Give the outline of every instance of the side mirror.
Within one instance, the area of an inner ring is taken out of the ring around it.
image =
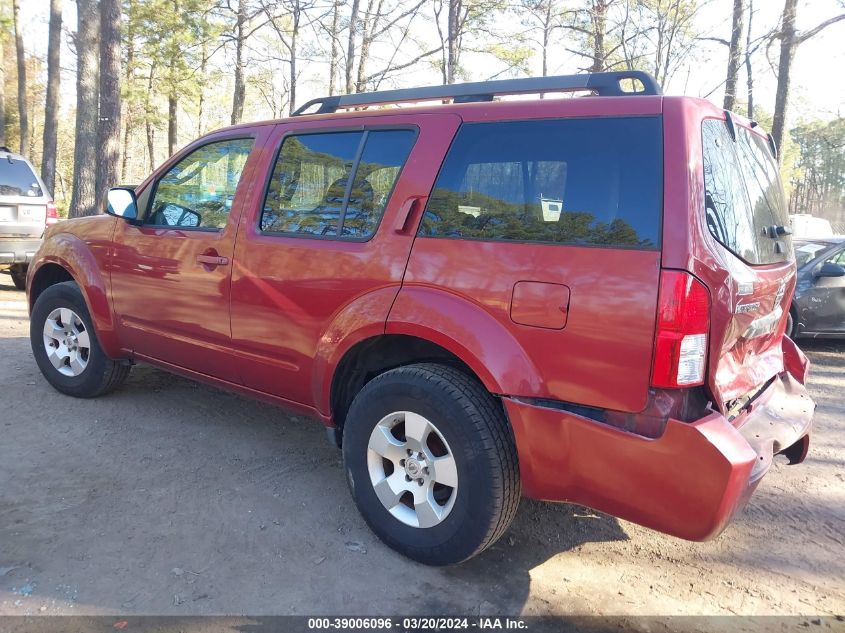
[[[841,277],[845,276],[845,267],[831,262],[825,262],[815,274],[816,277]]]
[[[134,190],[129,188],[120,187],[109,189],[107,197],[107,206],[106,211],[108,215],[121,218],[130,222],[138,221],[138,215],[137,202]]]

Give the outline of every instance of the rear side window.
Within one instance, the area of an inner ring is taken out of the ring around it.
[[[737,137],[734,143],[724,120],[708,119],[702,123],[703,157],[706,222],[714,238],[743,260],[752,265],[774,263],[788,260],[792,255],[792,243],[789,235],[781,235],[774,239],[769,236],[771,227],[789,226],[789,219],[777,166],[765,140],[741,126],[737,126]]]
[[[43,193],[38,181],[29,165],[23,161],[12,158],[5,158],[0,161],[0,195],[17,196],[40,197]]]
[[[556,120],[540,120],[466,124],[460,129],[439,174],[420,227],[420,235],[451,238],[540,242],[649,249],[658,248],[662,197],[662,129],[660,117],[617,117]]]
[[[261,231],[351,239],[367,239],[374,234],[401,169],[414,143],[417,132],[403,129],[310,134],[289,136],[284,141],[272,174],[261,217]]]

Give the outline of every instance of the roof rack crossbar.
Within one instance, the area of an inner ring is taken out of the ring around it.
[[[397,103],[406,103],[432,100],[451,99],[456,102],[489,101],[496,95],[504,95],[584,91],[590,91],[602,96],[661,95],[662,91],[656,80],[648,73],[641,71],[621,71],[488,81],[392,90],[353,94],[328,96],[310,100],[295,111],[294,115],[333,113],[340,109]],[[625,90],[621,83],[625,80],[634,80],[634,87],[641,86],[637,91]],[[319,106],[316,112],[307,112],[315,106]]]

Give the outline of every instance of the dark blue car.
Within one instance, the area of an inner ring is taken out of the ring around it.
[[[816,337],[845,338],[845,235],[815,239],[794,239],[798,278],[786,332],[793,338],[805,336]]]

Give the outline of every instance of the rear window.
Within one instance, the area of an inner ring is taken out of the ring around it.
[[[662,129],[660,117],[616,117],[606,118],[519,121],[467,124],[461,127],[446,158],[429,199],[420,229],[420,236],[488,240],[505,240],[651,249],[658,248],[662,193]]]
[[[706,223],[714,238],[743,260],[752,265],[786,261],[792,257],[792,241],[788,235],[781,235],[776,238],[769,237],[771,227],[790,226],[787,210],[777,166],[765,140],[741,126],[737,126],[737,137],[734,143],[724,120],[708,119],[702,123]]]
[[[4,158],[0,160],[0,195],[39,197],[43,195],[42,191],[37,179],[28,164],[22,161],[8,158]]]

